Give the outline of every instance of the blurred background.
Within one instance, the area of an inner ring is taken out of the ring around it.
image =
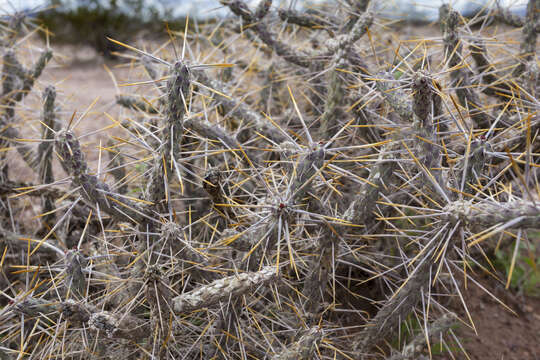
[[[54,34],[55,42],[73,43],[90,45],[99,53],[110,58],[112,52],[119,49],[113,44],[106,40],[106,36],[126,41],[138,36],[149,37],[163,35],[167,23],[171,29],[183,28],[187,17],[196,21],[217,21],[230,14],[217,0],[0,0],[0,13],[7,14],[22,12],[34,17]],[[384,17],[413,24],[424,25],[436,20],[438,15],[438,6],[449,1],[433,0],[387,0],[374,2],[372,6]],[[494,0],[488,1],[481,0],[473,1],[456,0],[448,2],[464,16],[471,17],[494,6]],[[319,7],[337,0],[274,0],[274,6],[298,9],[308,9],[315,4]],[[517,14],[525,15],[526,0],[500,0],[501,5],[508,6]],[[249,5],[254,6],[260,0],[245,0]]]

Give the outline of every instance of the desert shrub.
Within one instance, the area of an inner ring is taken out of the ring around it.
[[[147,34],[154,32],[161,32],[166,21],[175,27],[180,28],[185,24],[185,19],[165,18],[163,9],[140,0],[51,0],[48,9],[39,13],[37,17],[40,23],[55,35],[55,41],[66,43],[85,43],[93,47],[100,53],[110,58],[113,52],[125,49],[107,40],[108,36],[119,40],[126,41],[133,38],[137,34],[143,32]]]
[[[463,323],[472,322],[460,282],[476,287],[475,272],[490,270],[478,265],[496,234],[514,239],[516,247],[531,241],[528,231],[539,227],[537,180],[539,71],[536,59],[539,0],[530,0],[526,18],[514,18],[506,9],[494,7],[484,17],[498,17],[509,24],[508,34],[497,32],[488,25],[472,30],[465,19],[448,5],[441,6],[439,24],[428,38],[403,38],[364,1],[343,1],[331,8],[303,13],[272,6],[272,0],[263,0],[253,9],[240,0],[221,0],[231,11],[231,17],[210,27],[198,26],[192,32],[172,31],[170,47],[158,46],[156,53],[113,41],[129,49],[134,82],[118,84],[119,117],[103,114],[119,132],[100,142],[98,162],[87,162],[88,145],[78,127],[87,113],[59,112],[55,87],[37,80],[52,56],[52,50],[22,46],[31,28],[22,16],[13,15],[3,29],[2,126],[2,158],[0,238],[2,246],[1,353],[4,357],[50,358],[271,359],[425,359],[433,349],[440,353],[464,351],[452,328],[458,320],[443,300],[449,295],[455,297],[468,314]],[[22,182],[7,165],[9,156],[23,159],[39,179]],[[403,321],[412,331],[394,341]],[[42,102],[29,101],[41,92]]]

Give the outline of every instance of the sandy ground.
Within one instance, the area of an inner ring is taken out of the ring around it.
[[[30,95],[25,99],[22,109],[16,114],[21,118],[18,126],[19,132],[26,138],[34,139],[40,136],[40,126],[39,122],[41,105],[41,92],[47,85],[54,85],[57,90],[57,105],[59,109],[57,115],[62,127],[67,126],[73,116],[74,131],[79,136],[83,135],[81,143],[91,166],[95,166],[99,155],[98,149],[100,140],[104,145],[111,135],[118,135],[120,130],[116,128],[98,131],[115,123],[110,118],[118,119],[121,114],[122,109],[114,103],[118,91],[129,92],[131,89],[123,88],[117,89],[110,74],[112,73],[119,84],[126,83],[133,74],[134,70],[113,61],[106,61],[89,48],[83,47],[71,47],[66,49],[55,50],[55,56],[47,67]],[[34,172],[23,163],[14,150],[10,159],[10,171],[13,175],[12,179],[29,181],[34,179]],[[54,171],[61,171],[57,163]],[[83,118],[79,120],[86,111],[87,113]]]

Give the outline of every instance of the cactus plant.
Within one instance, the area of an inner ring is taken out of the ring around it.
[[[495,234],[528,242],[524,230],[540,227],[537,186],[539,109],[537,42],[539,0],[529,0],[526,19],[514,16],[498,4],[486,13],[483,26],[478,30],[448,4],[439,10],[440,32],[429,39],[386,38],[393,26],[371,2],[346,0],[302,12],[265,0],[252,7],[242,0],[218,0],[231,11],[228,20],[211,26],[195,26],[195,34],[182,34],[182,52],[175,45],[155,53],[110,39],[131,52],[137,92],[117,94],[118,119],[113,120],[124,136],[111,136],[102,148],[110,155],[108,165],[96,171],[78,121],[58,109],[74,110],[59,91],[39,78],[54,55],[47,45],[31,62],[21,44],[31,38],[31,20],[14,13],[0,30],[3,66],[0,118],[0,232],[2,279],[0,322],[0,358],[182,359],[399,359],[430,358],[430,340],[455,336],[451,327],[454,322],[471,322],[470,316],[458,320],[439,299],[452,294],[469,315],[458,278],[474,279],[467,267],[479,252],[483,256]],[[488,35],[494,20],[523,28],[519,44],[500,50],[503,40]],[[424,324],[422,333],[396,346],[391,340],[409,315]],[[6,166],[12,153],[37,174],[37,180],[22,180]],[[36,221],[28,222],[27,204],[38,196]],[[21,117],[37,126],[20,127]],[[31,102],[42,91],[42,105]]]

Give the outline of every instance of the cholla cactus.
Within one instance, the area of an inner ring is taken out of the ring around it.
[[[173,359],[430,359],[431,342],[459,342],[454,358],[465,358],[463,342],[452,330],[452,323],[471,321],[459,277],[476,284],[472,267],[488,255],[497,234],[500,248],[514,237],[516,252],[530,237],[525,230],[540,227],[537,184],[539,66],[536,52],[539,0],[529,0],[526,18],[517,17],[498,4],[471,21],[447,4],[439,10],[440,33],[425,39],[409,39],[369,1],[333,1],[302,11],[265,0],[252,7],[242,0],[215,0],[231,11],[228,20],[207,26],[199,24],[182,36],[180,60],[175,38],[154,53],[124,44],[132,52],[133,87],[116,97],[117,117],[94,110],[99,118],[113,119],[115,132],[98,144],[78,126],[88,113],[78,116],[68,96],[39,80],[53,54],[48,47],[20,46],[31,40],[31,23],[18,13],[1,26],[2,69],[0,109],[0,226],[1,262],[0,357],[12,358]],[[519,43],[504,34],[488,36],[494,19],[522,29]],[[37,175],[25,180],[6,167],[15,159]],[[400,335],[403,321],[423,324],[406,339]],[[450,294],[452,311],[462,306],[467,316],[459,320],[440,299]]]
[[[250,273],[244,273],[220,279],[201,287],[172,299],[174,306],[174,310],[178,312],[186,312],[210,306],[215,304],[222,300],[226,300],[232,297],[239,296],[259,286],[265,285],[270,282],[275,280],[276,276],[276,267],[265,267],[260,272]]]
[[[315,348],[322,337],[322,333],[319,329],[315,328],[311,328],[287,349],[286,348],[283,352],[276,355],[271,359],[276,360],[291,360],[295,359],[304,360],[311,359],[315,352]]]

